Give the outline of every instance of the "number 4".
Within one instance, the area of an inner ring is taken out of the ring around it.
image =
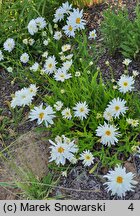
[[[129,210],[133,211],[134,210],[133,203],[131,203],[128,208]]]

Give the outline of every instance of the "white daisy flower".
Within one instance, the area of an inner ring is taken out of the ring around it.
[[[4,60],[4,57],[2,51],[0,49],[0,61]]]
[[[61,113],[63,117],[63,118],[67,119],[71,119],[72,117],[70,108],[68,108],[64,109]]]
[[[31,22],[28,23],[27,29],[28,27],[28,32],[32,35],[33,35],[38,32],[38,29],[36,21],[33,19],[29,21]]]
[[[60,111],[62,109],[63,105],[64,104],[60,101],[57,101],[54,105],[55,109],[58,111]]]
[[[72,60],[68,60],[70,61],[63,62],[62,67],[62,69],[68,71],[70,68],[73,62]]]
[[[117,136],[121,135],[119,134],[120,133],[116,131],[119,130],[113,125],[107,124],[105,121],[104,125],[102,125],[98,126],[98,127],[96,131],[96,136],[101,137],[101,143],[104,145],[109,145],[107,146],[114,145],[118,142]]]
[[[111,191],[112,193],[112,195],[118,195],[116,196],[121,197],[125,196],[126,192],[129,191],[134,191],[134,188],[137,183],[138,182],[132,179],[136,176],[131,172],[127,173],[126,174],[126,170],[125,166],[123,169],[120,165],[117,165],[114,170],[109,171],[107,175],[103,176],[108,179],[108,182],[104,183],[104,185],[107,185],[107,191]]]
[[[45,122],[46,127],[48,127],[49,123],[50,125],[54,123],[53,120],[53,118],[56,116],[54,115],[55,113],[52,108],[51,106],[47,106],[44,110],[43,105],[42,103],[41,105],[37,107],[33,107],[35,108],[31,110],[29,116],[30,121],[33,121],[37,119],[37,124],[39,125],[43,122]]]
[[[68,22],[67,20],[67,25],[66,25],[62,28],[65,34],[69,37],[75,37],[75,33],[76,27],[74,26],[72,26],[71,22]]]
[[[39,29],[40,30],[45,28],[46,26],[46,22],[44,18],[43,17],[39,17],[35,19],[35,21]]]
[[[89,32],[89,37],[87,38],[92,39],[96,39],[97,36],[96,31],[95,29]]]
[[[139,120],[133,119],[129,119],[131,118],[127,119],[126,118],[127,123],[131,125],[133,127],[137,127],[139,124]]]
[[[56,66],[57,62],[56,61],[55,56],[51,56],[47,58],[45,62],[44,67],[46,73],[51,74],[56,71]]]
[[[109,109],[111,108],[106,108],[103,114],[103,117],[108,121],[112,121],[113,120],[112,115],[112,110]]]
[[[73,107],[74,112],[74,116],[77,117],[79,117],[79,119],[83,120],[83,118],[87,118],[87,116],[90,110],[88,109],[88,105],[86,104],[86,100],[85,102],[78,102],[74,108]]]
[[[71,161],[74,157],[74,153],[77,153],[78,149],[74,142],[74,140],[69,142],[70,143],[65,142],[67,141],[65,136],[64,135],[59,143],[59,141],[57,142],[56,143],[51,140],[48,141],[53,145],[49,148],[51,148],[51,156],[49,161],[51,161],[49,162],[55,161],[55,162],[57,165],[62,164],[63,166],[66,162],[66,160]]]
[[[39,63],[35,62],[30,68],[30,70],[36,72],[39,68]]]
[[[36,88],[36,84],[30,84],[30,86],[28,88],[29,94],[33,95],[31,96],[36,96],[38,88],[37,86]]]
[[[12,67],[8,67],[7,70],[8,72],[12,73],[13,72],[13,68]]]
[[[83,15],[83,10],[79,11],[79,9],[74,9],[72,13],[70,13],[70,16],[68,18],[68,23],[69,21],[72,25],[73,26],[77,29],[84,29],[86,24],[84,19],[82,19]]]
[[[31,38],[30,37],[29,41],[28,41],[30,46],[32,46],[35,42],[35,40]]]
[[[68,0],[67,2],[63,3],[61,8],[63,8],[65,14],[69,14],[72,9],[72,5],[70,4],[69,4]]]
[[[60,40],[62,36],[62,35],[61,31],[56,31],[54,34],[53,38],[56,40]]]
[[[127,112],[125,111],[129,109],[125,106],[126,102],[125,100],[118,98],[116,99],[115,97],[109,104],[107,108],[107,111],[111,110],[110,111],[110,112],[112,115],[112,117],[116,117],[115,118],[120,116],[121,114],[123,115]]]
[[[70,73],[66,73],[68,72],[62,68],[59,68],[55,74],[54,77],[55,80],[58,81],[64,82],[65,80],[71,78],[72,77]]]
[[[124,65],[128,66],[132,61],[129,59],[125,59],[123,62]]]
[[[54,17],[55,17],[53,21],[55,22],[53,23],[58,23],[56,22],[60,21],[64,19],[65,10],[61,7],[57,9],[54,15]]]
[[[55,142],[59,142],[62,143],[63,141],[62,142],[63,137],[62,136],[58,136],[58,134],[55,138]]]
[[[119,90],[120,92],[125,93],[129,91],[132,91],[133,87],[134,89],[133,85],[135,81],[134,80],[132,76],[122,75],[118,82]]]
[[[89,166],[94,163],[94,159],[93,154],[88,150],[84,150],[86,151],[82,151],[84,152],[80,154],[80,158],[79,159],[84,161],[82,162],[84,166]]]
[[[28,88],[23,88],[23,89],[16,91],[14,96],[11,102],[11,107],[14,108],[17,106],[22,106],[24,107],[25,105],[29,105],[31,104],[33,99],[33,95],[29,93],[29,92]]]
[[[15,42],[13,38],[9,38],[4,42],[3,46],[5,51],[11,52],[14,48],[15,46]]]
[[[29,60],[29,55],[27,53],[23,53],[20,57],[20,61],[23,63],[27,63]]]
[[[62,52],[65,52],[71,49],[71,45],[70,44],[66,44],[64,45],[63,45],[61,49],[62,49]]]

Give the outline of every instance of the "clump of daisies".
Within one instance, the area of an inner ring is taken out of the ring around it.
[[[43,55],[43,57],[48,57],[45,60],[45,62],[43,68],[44,73],[48,74],[49,75],[53,75],[54,79],[59,82],[64,82],[66,80],[71,78],[72,76],[72,74],[67,72],[69,71],[71,67],[73,62],[72,59],[73,55],[71,54],[67,56],[62,55],[65,59],[65,61],[63,61],[62,66],[58,68],[57,67],[58,62],[57,61],[55,56],[54,55],[52,56],[48,56],[48,52],[46,56],[46,51]],[[71,45],[70,44],[66,44],[62,46],[62,52],[65,52],[71,49]]]
[[[123,198],[121,197],[125,196],[126,192],[130,191],[134,191],[135,186],[137,183],[138,182],[134,180],[135,175],[131,172],[126,173],[126,168],[119,165],[117,166],[116,166],[114,170],[109,171],[107,175],[103,176],[109,180],[103,184],[107,186],[107,191],[111,191],[112,196],[113,195],[118,195],[116,196]]]
[[[51,140],[49,140],[49,141],[51,145],[50,147],[51,151],[50,162],[54,161],[57,165],[61,165],[60,164],[64,165],[66,162],[67,161],[71,162],[72,161],[75,159],[75,155],[78,151],[78,148],[76,144],[75,145],[75,140],[71,141],[70,139],[63,135],[61,136],[62,137],[58,136],[55,138],[55,142],[54,142]]]
[[[46,26],[47,25],[45,19],[42,17],[38,17],[35,19],[30,20],[30,22],[29,22],[27,27],[28,31],[31,35],[33,35],[39,31],[40,30],[44,29]]]
[[[83,30],[85,27],[86,22],[85,21],[83,18],[83,10],[80,11],[79,9],[72,8],[72,5],[67,2],[65,3],[63,3],[56,11],[54,15],[54,20],[52,20],[56,23],[62,21],[60,20],[64,20],[65,17],[67,17],[66,24],[62,29],[67,36],[70,37],[75,37],[75,34],[76,30]],[[60,36],[59,37],[57,32],[57,36],[55,32],[55,36],[53,36],[59,40]],[[60,33],[59,35],[61,35]]]
[[[25,88],[25,87],[20,90],[16,91],[11,102],[11,107],[14,108],[17,106],[21,107],[22,106],[24,107],[25,105],[29,105],[31,104],[33,100],[36,95],[38,88],[35,84],[31,84],[28,88]]]

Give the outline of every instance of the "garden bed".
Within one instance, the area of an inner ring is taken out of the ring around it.
[[[13,77],[8,71],[1,68],[0,103],[1,113],[0,112],[1,130],[1,140],[0,147],[3,154],[4,151],[4,157],[10,158],[9,154],[4,149],[8,147],[13,151],[13,146],[11,149],[11,143],[17,143],[14,146],[16,154],[21,143],[24,145],[24,143],[28,144],[33,141],[37,148],[35,148],[39,155],[34,155],[34,151],[29,156],[28,160],[29,164],[26,168],[32,164],[35,164],[30,170],[44,170],[44,174],[40,176],[40,172],[36,175],[40,182],[44,175],[53,170],[53,175],[60,180],[53,186],[49,193],[49,196],[62,199],[84,199],[99,200],[120,199],[116,196],[112,196],[111,193],[107,193],[104,185],[105,181],[104,176],[109,170],[109,166],[103,165],[98,156],[95,160],[96,164],[89,167],[84,167],[80,161],[75,165],[69,167],[69,165],[56,168],[56,165],[49,165],[48,158],[50,156],[48,139],[54,140],[53,132],[55,135],[55,131],[48,130],[52,134],[50,139],[50,133],[46,132],[42,134],[45,131],[44,126],[37,129],[38,127],[36,122],[29,121],[28,116],[29,110],[34,108],[32,106],[24,108],[19,114],[19,108],[15,111],[11,110],[10,102],[12,99],[11,95],[25,85],[25,79],[23,83],[20,81],[25,78]],[[94,29],[96,29],[97,34],[96,45],[93,50],[89,47],[95,42],[89,40],[87,53],[89,53],[92,61],[97,61],[97,71],[101,71],[104,83],[112,82],[112,72],[113,70],[114,79],[118,81],[126,69],[126,67],[123,63],[125,57],[117,50],[112,56],[109,52],[108,48],[103,47],[103,40],[104,40],[100,31],[100,27],[103,20],[103,12],[108,8],[114,7],[114,4],[105,4],[91,6],[90,8],[85,9],[84,16],[88,33]],[[140,200],[140,159],[137,154],[131,154],[127,157],[123,155],[119,154],[118,158],[123,161],[123,164],[127,171],[135,174],[135,179],[138,183],[135,189],[135,192],[128,192],[125,197],[121,199],[129,199]],[[44,104],[49,102],[52,104],[51,98],[52,92],[47,88],[42,87],[42,82],[44,86],[50,82],[53,86],[53,82],[47,77],[43,76],[39,77],[40,71],[34,79],[34,73],[28,74],[28,70],[25,69],[25,77],[27,76],[27,82],[28,84],[36,82],[40,89],[38,95],[40,94],[39,98],[35,97],[36,105],[45,94]],[[9,186],[8,188],[8,192],[1,187],[0,189],[1,195],[0,199],[21,199],[27,197],[22,194],[18,188],[10,190],[12,194],[17,194],[19,195],[9,196]],[[20,180],[16,172],[11,174],[13,178],[7,176],[6,170],[8,166],[3,165],[3,160],[1,160],[2,169],[1,170],[1,174],[5,169],[5,175],[0,175],[0,182],[9,182],[16,179]],[[135,17],[134,11],[136,6],[136,1],[129,2],[124,1],[122,5],[128,9],[129,19],[132,21]],[[132,61],[132,62],[127,68],[129,76],[132,76],[132,71],[139,71],[140,65],[139,57]],[[18,145],[17,142],[24,133],[26,138],[30,130],[38,134],[41,129],[41,133],[37,138],[36,135],[30,136],[29,143],[26,139],[22,142],[20,141]],[[77,120],[75,125],[70,128],[72,134],[77,130],[82,137],[83,130],[77,125],[81,122]],[[136,92],[139,96],[139,88],[140,76],[138,75],[136,79],[134,92]],[[25,155],[32,151],[32,147],[28,147],[24,149]],[[99,146],[95,147],[93,151],[101,151],[100,146],[97,140],[95,140]],[[95,60],[94,55],[99,47],[100,52]],[[85,60],[85,64],[81,70],[86,66],[86,55],[81,57]],[[15,162],[18,166],[19,161],[14,154]],[[38,163],[36,164],[32,158],[36,158],[38,156]],[[67,171],[66,176],[60,176],[66,169]],[[140,142],[139,135],[137,133],[136,142]],[[93,70],[91,73],[95,72],[95,65],[93,65]],[[19,184],[24,193],[24,187]],[[47,150],[44,146],[45,141],[47,145]],[[53,91],[58,91],[58,88],[54,88]],[[66,120],[65,125],[70,124]],[[85,150],[83,146],[80,151]],[[76,47],[73,46],[73,52]],[[62,120],[61,127],[64,122]],[[42,150],[44,154],[40,154]],[[77,64],[76,69],[79,67]],[[113,155],[113,149],[111,153]],[[34,196],[38,196],[35,193]],[[93,54],[93,60],[92,57],[92,52]],[[14,69],[16,70],[16,65]],[[49,171],[47,170],[49,166]],[[109,162],[111,164],[110,159]]]

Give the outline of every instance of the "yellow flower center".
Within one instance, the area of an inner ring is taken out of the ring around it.
[[[21,97],[24,99],[27,97],[24,95]]]
[[[52,68],[53,65],[51,63],[47,66],[50,68]]]
[[[117,111],[121,108],[119,106],[115,106],[115,110]]]
[[[118,176],[116,180],[117,183],[122,184],[123,182],[123,178],[120,176]]]
[[[76,20],[76,24],[80,24],[81,20],[81,18],[77,18]]]
[[[108,130],[104,133],[108,136],[112,135],[110,134],[112,133]]]
[[[88,160],[90,160],[90,156],[88,155],[86,155],[85,159]]]
[[[65,77],[64,74],[61,74],[60,77],[63,78]]]
[[[63,153],[64,152],[64,148],[63,147],[59,147],[58,150],[59,153]]]
[[[83,107],[81,109],[80,107],[80,112],[84,112],[85,111]]]
[[[74,30],[72,29],[74,28],[70,25],[68,29],[70,31]]]
[[[44,113],[42,112],[39,114],[39,118],[42,120],[44,117]]]
[[[123,84],[125,87],[128,86],[128,82],[124,82]]]

